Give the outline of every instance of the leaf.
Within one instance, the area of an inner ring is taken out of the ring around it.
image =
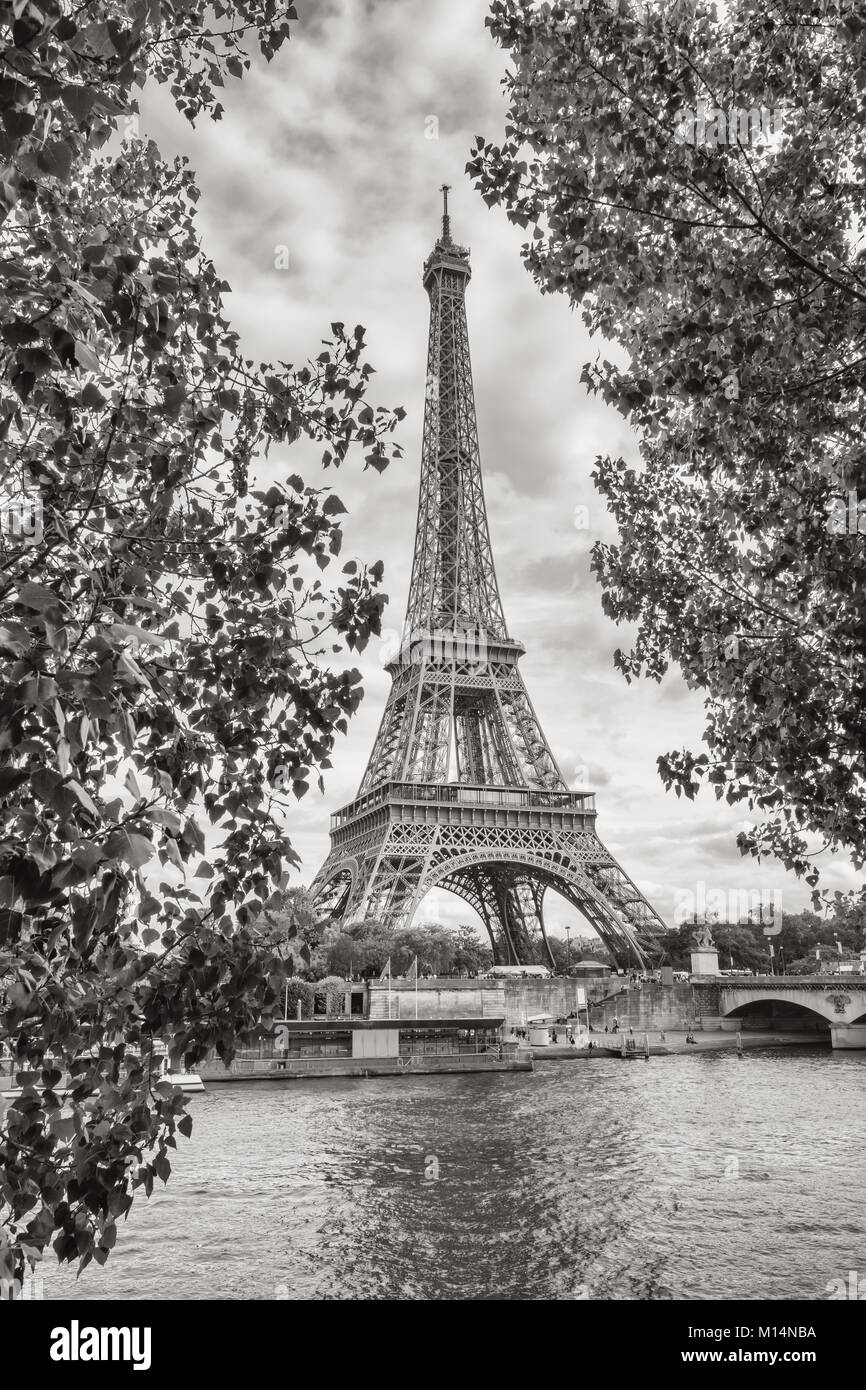
[[[58,746],[57,753],[59,770],[64,778],[68,775],[70,768],[70,746],[68,742],[65,738],[61,738],[58,742]]]
[[[154,853],[154,845],[149,839],[142,835],[121,829],[110,836],[106,846],[108,854],[112,857],[121,859],[135,869],[140,868],[150,860]]]
[[[74,117],[79,125],[83,125],[91,113],[95,100],[95,94],[89,87],[69,85],[63,88],[60,95],[63,103]]]
[[[47,173],[57,178],[64,183],[69,181],[72,168],[72,149],[67,141],[56,141],[44,147],[38,157],[39,167]]]
[[[94,818],[99,819],[99,814],[98,809],[90,796],[75,779],[64,782],[64,786],[74,793],[81,804]]]
[[[136,801],[141,800],[143,795],[135,773],[134,769],[130,767],[127,772],[124,782],[124,786],[131,794]]]
[[[164,847],[170,861],[183,872],[186,869],[176,841],[172,838],[167,838]]]
[[[23,585],[19,590],[17,596],[17,602],[43,613],[51,608],[58,606],[60,601],[56,593],[49,589],[34,582],[30,582]]]
[[[100,364],[98,359],[92,350],[87,344],[80,340],[76,340],[74,350],[75,357],[78,363],[87,371],[100,372]]]
[[[162,636],[143,629],[133,624],[121,623],[114,623],[109,625],[108,630],[112,635],[122,640],[131,638],[143,644],[163,645],[166,639]]]

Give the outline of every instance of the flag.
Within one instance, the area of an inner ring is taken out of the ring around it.
[[[379,984],[390,980],[391,957],[390,959],[390,955],[378,979]]]
[[[409,981],[415,981],[417,984],[418,976],[418,960],[417,954],[405,977]]]

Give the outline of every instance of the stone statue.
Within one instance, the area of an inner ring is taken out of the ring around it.
[[[694,934],[694,941],[697,948],[705,950],[711,950],[715,948],[715,944],[713,940],[709,924],[705,923],[697,925]]]

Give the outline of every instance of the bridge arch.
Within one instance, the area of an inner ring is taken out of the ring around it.
[[[746,1029],[763,1030],[781,1032],[802,1032],[810,1034],[829,1034],[830,1019],[823,1011],[800,1002],[782,999],[776,994],[753,998],[725,1012],[724,1018],[740,1020]]]
[[[866,983],[852,981],[838,982],[831,977],[817,978],[777,977],[771,980],[747,982],[720,986],[719,1013],[726,1018],[753,1017],[760,1012],[770,1016],[806,1019],[809,1015],[820,1020],[822,1026],[850,1024],[865,1017]]]

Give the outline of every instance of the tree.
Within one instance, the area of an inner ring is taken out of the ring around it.
[[[0,1041],[26,1083],[0,1127],[0,1277],[15,1277],[51,1243],[60,1260],[105,1262],[136,1192],[169,1178],[169,1150],[192,1129],[180,1092],[156,1079],[161,1045],[191,1065],[213,1048],[224,1057],[282,1007],[284,961],[256,924],[298,860],[286,828],[286,813],[328,766],[331,750],[361,698],[360,674],[321,665],[324,636],[360,649],[379,627],[381,565],[346,564],[336,586],[326,590],[320,574],[340,555],[342,505],[334,492],[287,473],[281,451],[297,440],[310,441],[335,468],[356,448],[375,470],[389,461],[388,435],[400,416],[365,404],[364,330],[335,323],[315,362],[256,366],[245,357],[222,312],[224,284],[196,240],[194,177],[182,161],[165,164],[154,145],[131,137],[112,155],[98,153],[119,125],[134,137],[135,90],[148,78],[167,83],[185,114],[220,116],[216,90],[248,66],[247,43],[270,58],[285,40],[294,11],[272,1],[120,0],[16,0],[2,15],[0,230],[3,272],[0,422],[5,487],[0,574],[0,646],[6,660],[0,691]],[[280,482],[258,487],[257,460],[271,448]]]
[[[752,924],[726,923],[712,925],[712,934],[719,953],[719,968],[728,968],[732,960],[734,968],[752,970],[759,973],[766,973],[769,965],[768,938],[764,937],[760,927]],[[779,944],[780,937],[775,944]]]
[[[380,973],[395,950],[395,932],[377,919],[369,918],[348,925],[335,937],[327,948],[327,969],[329,973],[346,977],[359,973],[371,975]],[[398,973],[394,968],[392,963],[392,973]]]
[[[547,939],[555,967],[556,973],[567,973],[569,966],[575,963],[576,958],[571,956],[567,941],[561,937],[550,934]],[[536,946],[535,957],[538,964],[550,966],[550,958],[547,949],[542,941],[537,941]]]
[[[257,928],[263,938],[282,950],[288,971],[293,974],[297,965],[310,971],[313,958],[322,941],[325,928],[317,920],[311,897],[305,888],[293,887],[272,895],[273,906],[264,911]],[[294,949],[290,949],[290,943],[295,943]]]
[[[301,1008],[300,1017],[305,1018],[312,1018],[314,1013],[315,993],[313,985],[308,982],[296,977],[285,980],[281,1001],[282,1007],[280,1012],[285,1011],[285,1017],[290,1019],[296,1018],[299,1003]]]
[[[421,922],[395,933],[392,958],[392,971],[397,974],[406,974],[417,957],[418,969],[421,974],[442,975],[451,973],[456,945],[456,938],[450,929],[439,923]]]
[[[641,440],[641,466],[601,458],[592,477],[619,525],[619,544],[596,544],[593,561],[609,616],[638,625],[632,650],[616,652],[623,676],[660,678],[672,661],[705,697],[705,752],[673,751],[658,759],[664,784],[691,798],[703,782],[763,819],[737,836],[742,853],[773,853],[819,891],[814,849],[845,850],[858,870],[866,857],[863,583],[866,576],[863,416],[866,345],[866,249],[863,241],[866,24],[858,8],[789,0],[771,13],[755,0],[733,0],[722,8],[694,0],[648,6],[632,0],[589,0],[587,5],[494,0],[488,24],[509,55],[507,135],[499,145],[478,138],[468,167],[486,201],[532,232],[522,257],[542,291],[566,294],[592,332],[620,344],[619,363],[587,363],[581,379],[628,418]]]
[[[459,924],[455,931],[455,942],[452,963],[453,968],[459,972],[473,975],[492,966],[492,950],[488,943],[483,942],[473,927],[468,924]]]
[[[362,949],[356,939],[342,931],[332,939],[327,948],[325,970],[331,974],[349,978],[363,970],[364,962]]]
[[[340,1017],[344,1011],[344,1000],[347,989],[347,982],[343,977],[333,975],[324,977],[313,986],[317,1008],[321,1008],[328,1018]]]

